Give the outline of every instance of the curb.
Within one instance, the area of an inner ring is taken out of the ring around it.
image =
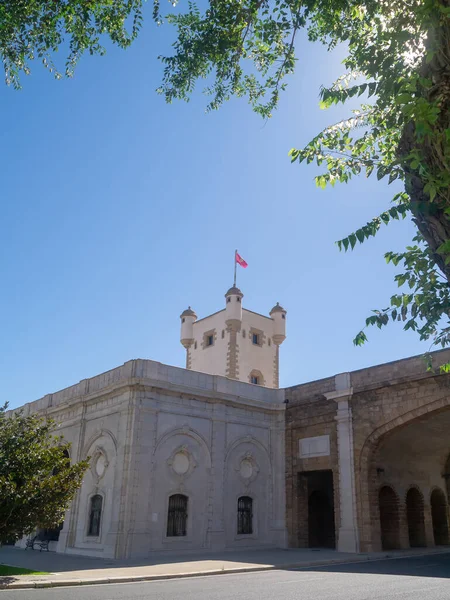
[[[273,565],[260,565],[248,567],[241,567],[179,573],[146,575],[138,576],[125,576],[84,579],[53,580],[19,581],[0,585],[1,590],[43,588],[91,585],[99,585],[123,583],[132,583],[148,581],[158,581],[199,577],[234,574],[261,572],[276,570],[298,569],[334,565],[354,564],[364,562],[373,562],[385,560],[396,560],[404,558],[410,558],[449,553],[449,549],[433,551],[417,554],[411,554],[395,555],[389,554],[374,556],[363,555],[346,560],[341,558],[320,560]]]

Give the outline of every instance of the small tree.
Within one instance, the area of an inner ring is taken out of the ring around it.
[[[26,417],[21,410],[6,416],[6,406],[0,409],[0,544],[12,539],[17,539],[34,531],[36,527],[51,528],[57,527],[63,520],[65,512],[82,482],[83,476],[88,466],[88,461],[82,461],[72,466],[68,457],[69,443],[64,443],[62,437],[53,435],[55,427],[54,421],[35,414]]]

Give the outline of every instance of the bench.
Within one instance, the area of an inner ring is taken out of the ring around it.
[[[46,550],[48,553],[49,549],[49,540],[39,540],[35,542],[38,545],[40,549],[39,551],[42,552],[42,550]]]
[[[25,550],[27,550],[28,548],[32,548],[30,549],[34,550],[34,544],[36,540],[36,536],[32,538],[28,538],[26,541],[26,545]]]

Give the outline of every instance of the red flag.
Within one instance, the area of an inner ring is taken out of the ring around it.
[[[236,251],[235,256],[236,263],[238,263],[241,267],[246,268],[247,268],[248,264]]]

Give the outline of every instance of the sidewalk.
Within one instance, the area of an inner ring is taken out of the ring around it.
[[[273,549],[229,551],[220,553],[211,553],[171,556],[154,555],[147,559],[122,561],[25,550],[4,546],[0,551],[0,563],[25,568],[50,572],[50,575],[31,575],[0,577],[0,587],[8,589],[85,585],[153,580],[270,570],[275,569],[289,569],[378,560],[385,558],[393,558],[450,552],[450,548],[436,548],[361,554],[349,554],[328,550],[294,549]]]

